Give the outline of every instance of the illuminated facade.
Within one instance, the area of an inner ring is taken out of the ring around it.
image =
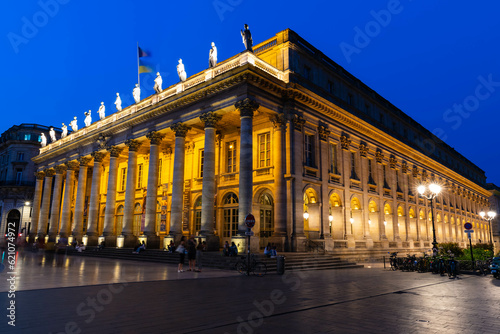
[[[324,55],[291,30],[286,30],[255,46],[254,53],[244,52],[105,118],[43,148],[34,160],[39,165],[33,211],[38,217],[34,223],[40,236],[44,234],[50,221],[50,237],[74,235],[96,245],[100,236],[109,245],[130,246],[142,235],[151,247],[161,247],[162,243],[189,234],[200,234],[207,238],[212,250],[233,239],[244,246],[244,218],[250,211],[257,218],[250,247],[257,249],[273,241],[283,250],[301,251],[306,249],[311,240],[331,251],[345,252],[396,249],[428,249],[432,240],[430,203],[417,196],[416,184],[433,180],[441,184],[444,190],[436,199],[435,218],[438,242],[455,241],[465,244],[463,224],[470,221],[475,227],[474,241],[487,240],[488,226],[477,214],[488,206],[484,172]]]

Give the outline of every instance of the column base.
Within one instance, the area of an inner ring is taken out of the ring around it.
[[[137,245],[138,241],[138,240],[137,236],[133,235],[124,235],[124,243],[123,247],[126,248],[133,248]]]
[[[147,235],[147,248],[150,249],[160,249],[160,237],[156,235]]]
[[[166,236],[168,239],[170,243],[170,240],[174,240],[174,244],[176,247],[178,246],[183,235],[182,233],[170,233]]]
[[[396,242],[397,246],[397,248],[402,248],[402,241],[400,237],[401,236],[397,236],[394,241]]]
[[[103,236],[105,237],[105,247],[112,247],[112,248],[116,247],[117,243],[117,236],[115,235],[111,235],[107,236]]]
[[[94,246],[94,247],[99,245],[99,236],[95,235],[86,235],[87,239],[87,246]],[[82,238],[83,240],[83,237]]]
[[[369,249],[373,249],[374,245],[373,239],[372,238],[368,236],[369,237],[365,237],[366,244],[366,248]]]
[[[355,240],[354,235],[347,235],[347,248],[350,249],[355,249]]]
[[[333,251],[334,247],[334,242],[330,235],[329,237],[324,239],[324,247],[325,251]]]
[[[206,235],[202,237],[202,242],[205,237],[206,241],[206,247],[207,251],[219,251],[220,249],[220,240],[219,236],[213,235]]]
[[[291,240],[291,244],[292,252],[304,252],[306,251],[306,247],[305,242],[306,238],[305,235],[301,234],[303,235],[298,235],[292,236]]]

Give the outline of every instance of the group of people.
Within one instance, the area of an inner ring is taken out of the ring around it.
[[[226,241],[223,248],[223,252],[222,250],[224,256],[237,256],[238,254],[238,249],[234,242],[231,242],[231,245],[229,245],[228,241]]]
[[[268,256],[266,257],[274,258],[277,256],[277,252],[276,248],[277,248],[275,244],[268,243],[264,250],[264,255]]]
[[[183,267],[184,262],[186,253],[188,256],[188,261],[189,267],[188,271],[202,272],[202,260],[203,252],[206,251],[206,242],[199,238],[197,243],[194,236],[195,235],[191,235],[187,242],[185,236],[182,236],[180,243],[175,250],[175,252],[179,253],[179,257],[178,272],[184,272]],[[173,242],[170,243],[173,245]]]

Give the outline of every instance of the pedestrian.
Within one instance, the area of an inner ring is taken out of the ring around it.
[[[223,248],[223,255],[225,256],[229,256],[229,252],[230,246],[228,242],[229,241],[226,241]]]
[[[173,240],[171,240],[169,245],[168,246],[168,250],[171,254],[172,253],[175,251],[175,246]]]
[[[271,245],[272,244],[268,243],[264,250],[264,255],[269,258],[270,256],[271,258]]]
[[[175,251],[179,253],[179,257],[178,272],[183,272],[183,266],[185,255],[185,236],[182,236],[181,239],[180,243],[177,247]]]
[[[193,234],[192,236],[191,234],[190,238],[187,243],[188,257],[189,268],[188,271],[194,271],[195,269],[196,255],[196,241]]]
[[[201,272],[202,268],[202,263],[203,251],[207,250],[206,249],[206,243],[204,240],[203,243],[200,237],[198,240],[198,243],[196,247],[196,259],[197,269],[194,271]]]
[[[230,247],[229,250],[229,256],[237,256],[238,252],[237,246],[236,246],[234,242],[232,242]]]

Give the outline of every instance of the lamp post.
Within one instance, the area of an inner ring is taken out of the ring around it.
[[[420,195],[421,196],[426,198],[431,201],[432,228],[433,230],[433,251],[435,248],[435,252],[437,252],[437,246],[438,244],[436,240],[435,225],[434,202],[435,197],[441,192],[442,188],[438,184],[432,183],[427,186],[423,185],[418,185],[417,190]]]
[[[493,211],[489,211],[486,213],[483,211],[482,211],[478,214],[482,217],[481,218],[489,222],[489,240],[491,244],[492,242],[492,234],[491,221],[495,218],[497,214]]]

